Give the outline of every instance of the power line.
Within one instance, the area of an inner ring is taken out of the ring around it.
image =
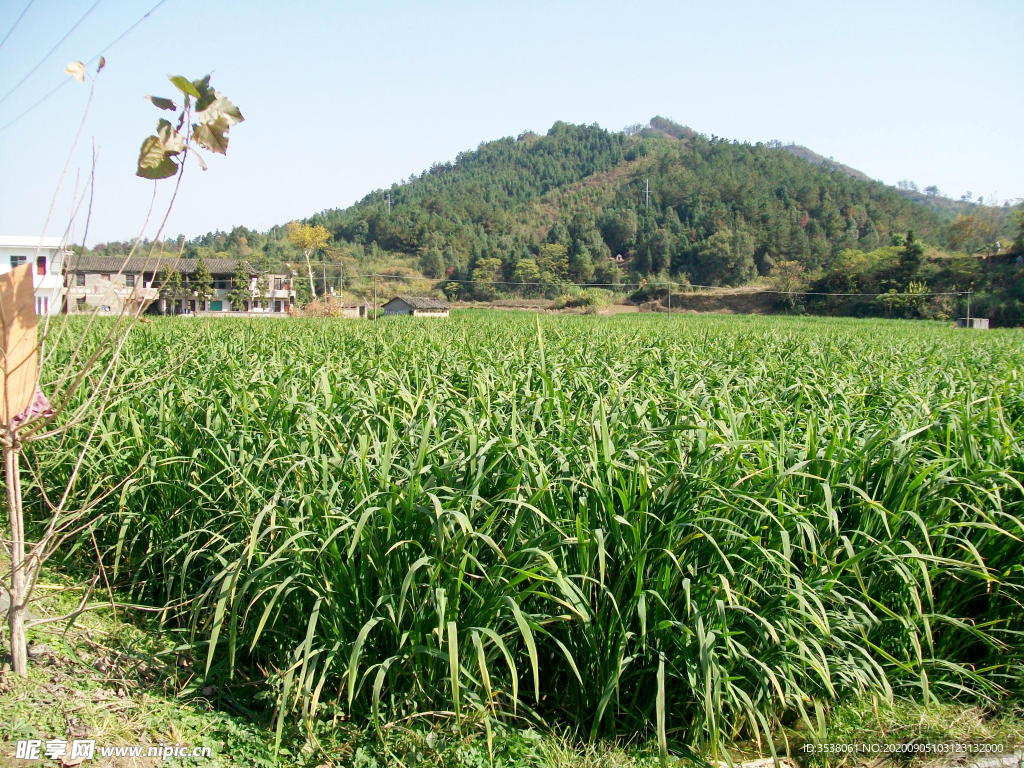
[[[129,34],[154,12],[167,2],[167,0],[160,0],[148,11],[130,27],[111,42],[101,49],[102,50],[84,63],[88,65],[97,60]],[[71,81],[67,78],[16,117],[1,127],[0,132],[2,132],[16,123],[52,96]]]
[[[36,72],[39,68],[60,46],[91,13],[103,0],[97,0],[49,52],[32,68],[26,76],[5,95],[0,100],[0,105],[19,88],[30,76]]]
[[[0,43],[0,49],[5,44],[12,33],[32,5],[35,0],[29,0],[29,2]]]

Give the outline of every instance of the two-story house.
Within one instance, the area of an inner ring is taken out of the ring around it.
[[[249,277],[246,291],[248,298],[239,306],[232,306],[230,297],[238,264],[236,259],[206,259],[206,266],[212,277],[212,283],[206,295],[201,295],[195,280],[199,261],[195,259],[160,258],[83,255],[70,257],[68,264],[66,283],[67,304],[69,311],[95,311],[120,313],[126,302],[133,311],[140,301],[148,312],[158,314],[188,315],[232,313],[244,312],[254,314],[287,313],[295,298],[290,278],[282,274],[261,275],[246,264]],[[171,284],[164,285],[167,274],[173,275]]]
[[[62,307],[63,281],[62,272],[66,254],[61,238],[51,237],[0,236],[0,275],[26,263],[32,266],[36,314],[40,316],[58,314]]]

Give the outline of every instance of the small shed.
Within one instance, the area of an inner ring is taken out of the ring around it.
[[[972,317],[970,318],[958,318],[958,327],[963,328],[968,328],[982,330],[989,330],[989,318],[984,318]]]
[[[397,296],[385,304],[383,308],[385,315],[405,315],[421,317],[449,317],[450,304],[443,300],[429,297],[411,296]]]

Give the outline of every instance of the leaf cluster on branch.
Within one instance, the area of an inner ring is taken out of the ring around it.
[[[157,108],[174,113],[176,117],[175,123],[163,118],[158,121],[156,133],[147,137],[142,143],[137,166],[137,176],[150,179],[167,178],[177,173],[191,148],[201,168],[206,169],[206,165],[194,145],[219,154],[226,154],[228,143],[228,132],[232,126],[244,121],[241,111],[224,95],[210,86],[210,75],[190,82],[184,76],[169,76],[170,81],[184,97],[180,106],[171,99],[147,95],[147,99]],[[187,123],[191,130],[184,130]]]

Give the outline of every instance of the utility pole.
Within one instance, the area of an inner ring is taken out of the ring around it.
[[[670,318],[672,310],[671,305],[671,299],[672,283],[669,283],[668,296],[668,314]]]
[[[386,196],[388,211],[388,215],[390,215],[391,211],[391,202],[390,193],[387,193]]]
[[[971,315],[970,311],[971,289],[967,293],[967,315],[968,327],[970,327],[970,323]]]
[[[343,308],[344,306],[344,301],[343,296],[344,290],[343,267],[343,259],[340,263],[340,301]]]
[[[645,179],[645,208],[649,208],[649,179]]]
[[[374,274],[373,285],[373,319],[376,320],[377,318],[376,311],[377,313],[377,285],[376,274]]]

